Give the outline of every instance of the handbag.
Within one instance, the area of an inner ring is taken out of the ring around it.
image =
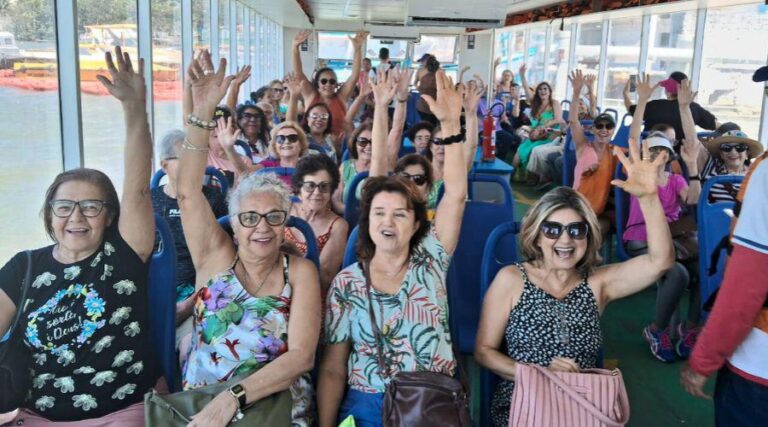
[[[31,357],[22,339],[15,339],[20,332],[18,325],[22,316],[31,280],[32,268],[32,258],[31,251],[26,251],[27,265],[25,276],[22,286],[21,297],[16,305],[16,313],[9,329],[10,335],[5,342],[0,343],[0,413],[11,412],[22,406],[26,397],[27,391],[31,389],[32,383],[31,373],[29,369]]]
[[[391,377],[384,394],[382,408],[382,426],[387,427],[423,426],[458,427],[471,427],[466,389],[463,383],[465,376],[461,374],[462,382],[444,373],[426,371],[400,372]],[[364,271],[369,302],[369,314],[376,344],[378,366],[382,377],[389,377],[383,355],[381,332],[375,320],[373,309],[369,265],[364,265]]]
[[[532,364],[516,363],[515,386],[510,406],[509,427],[527,427],[542,426],[555,427],[608,426],[615,427],[622,426],[628,422],[630,414],[629,402],[623,378],[619,370],[587,369],[577,373],[561,372],[554,372],[542,366]]]
[[[699,251],[697,233],[697,225],[693,217],[686,215],[673,222],[669,223],[670,230],[673,240],[676,260],[682,262],[698,259]]]
[[[249,376],[251,374],[244,374],[235,377],[226,382],[219,383],[195,389],[169,394],[160,394],[154,389],[146,394],[144,400],[145,406],[144,410],[146,426],[163,426],[184,427],[190,422],[192,417],[199,412],[220,393],[225,391]],[[247,426],[290,426],[292,421],[291,417],[293,402],[290,390],[284,390],[254,402],[241,409],[243,417],[239,419],[233,419],[230,424],[236,422],[240,425]]]

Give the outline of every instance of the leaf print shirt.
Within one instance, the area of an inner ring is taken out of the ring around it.
[[[358,262],[341,271],[334,280],[329,291],[325,316],[325,335],[327,344],[351,342],[352,348],[348,363],[348,384],[352,389],[369,393],[383,392],[390,378],[398,372],[435,371],[453,375],[455,364],[448,322],[448,308],[445,278],[451,259],[436,236],[434,226],[412,253],[403,282],[398,293],[391,295],[372,290],[374,315],[382,336],[383,355],[389,371],[384,378],[379,371],[376,344],[369,314],[369,299],[364,275]]]
[[[25,407],[53,421],[75,421],[103,416],[143,400],[143,395],[156,383],[158,376],[151,350],[147,306],[147,287],[148,263],[144,263],[113,227],[107,230],[101,248],[87,259],[71,264],[60,264],[53,256],[53,246],[32,251],[33,265],[30,288],[25,302],[16,306],[25,309],[12,339],[23,340],[30,350],[32,385]],[[0,288],[14,301],[18,301],[27,264],[23,251],[10,260],[0,271]]]

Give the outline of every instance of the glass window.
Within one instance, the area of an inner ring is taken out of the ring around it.
[[[211,34],[210,23],[210,0],[192,0],[193,39],[193,46],[195,50],[210,49],[210,38]]]
[[[602,41],[602,22],[579,24],[577,44],[575,49],[576,61],[576,67],[585,71],[596,74],[599,72],[599,67],[600,53]]]
[[[340,32],[318,32],[318,59],[325,59],[351,61],[353,58],[354,49],[351,42],[348,37],[353,35],[352,33]],[[266,32],[261,35],[266,37]]]
[[[245,41],[244,18],[245,10],[242,4],[238,3],[236,7],[236,35],[237,63],[236,65],[238,68],[243,66],[246,64],[245,51]]]
[[[183,128],[182,95],[181,20],[181,0],[169,0],[165,2],[152,2],[152,48],[153,70],[154,124],[154,140],[158,141],[170,130]]]
[[[443,36],[421,35],[419,43],[414,44],[414,53],[413,57],[416,59],[420,58],[423,54],[428,53],[435,56],[440,63],[456,63],[456,48],[457,36]]]
[[[369,36],[366,45],[366,50],[364,57],[371,58],[374,62],[374,66],[376,66],[376,61],[379,55],[380,49],[386,47],[389,51],[390,61],[401,61],[405,60],[408,46],[408,42],[404,40],[384,40],[374,39]]]
[[[640,35],[642,24],[642,16],[623,19],[610,20],[608,45],[607,50],[607,59],[604,90],[601,108],[613,108],[619,110],[624,108],[623,99],[623,89],[631,74],[638,74],[638,69],[640,53]]]
[[[768,54],[768,6],[751,4],[708,10],[705,26],[700,80],[697,101],[715,115],[720,123],[732,121],[740,125],[745,132],[754,138],[758,137],[763,94],[762,85],[752,82],[751,78],[755,70],[765,65]]]
[[[4,225],[0,230],[0,263],[4,264],[17,252],[50,244],[39,216],[46,190],[57,174],[62,171],[61,132],[60,128],[56,39],[56,29],[54,19],[54,0],[30,2],[12,2],[5,8],[0,10],[0,22],[8,22],[0,36],[6,39],[6,44],[0,50],[0,115],[3,119],[3,124],[0,128],[0,146],[4,150],[0,161],[0,192],[5,209],[0,210],[0,220]]]
[[[226,58],[229,62],[230,56],[229,57],[230,50],[230,0],[219,0],[218,4],[219,12],[218,10],[219,44],[219,58]]]
[[[257,51],[258,40],[257,20],[258,14],[253,11],[251,11],[249,22],[250,28],[250,53],[249,51],[250,59],[250,63],[252,67],[251,73],[251,77],[249,80],[251,91],[254,91],[258,89],[257,75],[259,67],[257,66],[258,62]]]
[[[653,81],[659,81],[666,78],[673,71],[681,71],[690,76],[692,67],[696,26],[696,11],[687,11],[678,13],[654,15],[650,18],[648,41],[648,55],[646,67],[646,71]],[[659,91],[656,95],[663,96],[663,91]]]
[[[95,77],[101,74],[108,75],[104,56],[104,52],[119,44],[134,59],[138,59],[138,43],[136,19],[136,2],[122,2],[123,8],[105,8],[103,2],[85,1],[78,1],[77,8],[79,27],[79,71],[81,94],[82,125],[85,166],[101,170],[109,176],[117,189],[121,189],[124,176],[123,152],[125,141],[125,129],[120,102],[111,96]]]
[[[552,29],[550,48],[547,69],[547,79],[554,87],[556,99],[565,99],[566,95],[566,89],[568,82],[567,78],[570,48],[571,26],[567,25],[561,32],[557,27]]]
[[[545,80],[545,64],[547,56],[546,51],[547,27],[541,28],[532,28],[529,33],[529,43],[527,61],[529,65],[528,78],[530,83],[536,84]]]

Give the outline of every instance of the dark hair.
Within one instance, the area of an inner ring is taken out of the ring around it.
[[[659,123],[650,128],[650,132],[654,132],[657,131],[662,132],[666,132],[671,129],[675,130],[674,129],[671,125],[664,123]]]
[[[310,130],[308,122],[309,116],[312,110],[321,107],[325,108],[329,116],[327,121],[325,130],[323,132],[324,136],[328,135],[331,131],[332,127],[332,123],[333,117],[330,109],[325,103],[319,102],[318,103],[311,105],[305,112],[302,118],[301,124],[308,136],[310,134]]]
[[[390,53],[388,48],[384,47],[381,47],[379,51],[379,59],[384,60],[389,59],[389,57]]]
[[[357,127],[351,135],[347,143],[351,158],[356,159],[358,158],[357,147],[357,140],[359,136],[363,131],[367,130],[372,132],[372,121],[367,120],[362,123],[359,127]]]
[[[333,73],[335,79],[337,77],[335,72],[332,68],[328,67],[323,67],[316,72],[312,80],[312,85],[315,89],[319,89],[319,84],[320,76],[324,73],[329,72]]]
[[[371,60],[371,59],[366,57],[361,60],[364,62],[369,62],[370,64]]]
[[[533,98],[530,103],[531,109],[531,118],[539,118],[544,111],[538,111],[543,107],[543,102],[537,93],[542,86],[546,86],[550,92],[548,101],[550,106],[554,105],[553,104],[553,93],[551,85],[547,82],[542,82],[537,85],[535,89]]]
[[[434,126],[429,122],[425,121],[421,121],[412,126],[408,131],[407,135],[409,139],[413,142],[415,139],[417,133],[422,130],[428,130],[432,136],[434,132]]]
[[[425,68],[430,72],[435,72],[440,68],[440,64],[436,57],[432,55],[431,55],[427,58]]]
[[[418,227],[409,243],[409,252],[412,253],[415,248],[427,234],[430,226],[427,216],[426,200],[422,197],[414,183],[407,179],[395,176],[388,177],[378,176],[369,178],[363,188],[361,196],[360,206],[359,231],[356,252],[358,259],[363,262],[371,260],[375,254],[376,247],[370,236],[370,212],[373,200],[377,194],[384,192],[401,194],[406,200],[406,205],[409,210],[413,210]]]
[[[675,71],[670,74],[669,78],[670,78],[678,82],[678,83],[682,83],[683,80],[687,80],[688,76],[684,73],[679,71]]]
[[[340,176],[338,168],[328,155],[322,154],[312,154],[300,158],[297,164],[291,179],[292,186],[295,194],[299,194],[303,182],[306,175],[310,175],[323,171],[327,171],[331,178],[332,191],[339,187]]]
[[[416,153],[412,153],[404,156],[399,159],[396,164],[393,171],[397,174],[403,172],[408,166],[417,165],[423,167],[427,185],[427,192],[431,192],[434,182],[434,178],[432,164],[426,157]]]
[[[96,186],[103,194],[105,203],[106,215],[108,215],[112,225],[116,225],[119,219],[120,209],[120,204],[117,193],[113,184],[107,175],[98,170],[86,168],[79,168],[63,172],[57,175],[52,184],[48,187],[41,213],[43,217],[46,232],[51,239],[56,241],[52,223],[52,209],[49,204],[54,198],[60,186],[65,183],[74,181],[87,183]]]
[[[262,86],[256,91],[251,93],[250,98],[251,96],[251,101],[255,103],[261,101],[259,100],[265,96],[266,96],[267,92],[271,91],[271,87],[269,86]]]
[[[257,138],[261,141],[265,143],[269,141],[269,130],[267,124],[267,119],[265,114],[263,110],[255,105],[242,104],[237,107],[236,111],[237,121],[237,125],[246,137],[244,129],[240,125],[240,121],[244,117],[242,117],[246,110],[253,110],[260,121],[260,124],[258,133]]]

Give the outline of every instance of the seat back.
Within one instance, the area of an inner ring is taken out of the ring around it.
[[[576,159],[575,146],[570,129],[567,132],[563,150],[562,186],[572,187],[574,180],[574,171],[576,163]]]
[[[722,175],[710,178],[704,183],[697,206],[698,228],[699,260],[700,293],[702,303],[706,302],[709,298],[719,287],[722,281],[727,255],[724,247],[720,244],[723,239],[729,235],[731,219],[725,212],[726,208],[733,210],[736,202],[723,202],[709,203],[708,197],[713,185],[730,183],[734,184],[743,182],[743,176]],[[716,251],[720,251],[717,265],[713,265],[713,255]]]
[[[621,121],[617,123],[618,128],[613,138],[612,143],[617,146],[625,148],[629,148],[628,142],[629,136],[629,132],[632,121],[632,115],[627,113],[623,116]]]
[[[228,182],[224,174],[213,166],[207,166],[205,172],[206,176],[216,180],[223,195],[226,197],[229,187]],[[154,174],[150,182],[150,188],[154,189],[159,187],[163,177],[166,175],[165,171],[159,168]]]
[[[618,123],[619,121],[619,114],[617,110],[612,108],[607,108],[599,114],[609,114],[613,116],[615,122]]]
[[[418,112],[417,107],[418,100],[420,96],[419,92],[415,91],[409,94],[407,107],[406,114],[406,124],[408,128],[412,127],[417,123],[421,121],[421,117]]]
[[[355,226],[350,233],[346,246],[342,265],[342,269],[346,268],[346,267],[357,262],[356,247],[358,236],[358,226]]]
[[[177,375],[177,360],[175,348],[176,328],[175,319],[176,295],[176,270],[177,256],[173,236],[167,222],[156,213],[154,219],[159,240],[156,251],[151,256],[148,281],[149,293],[150,315],[151,335],[152,341],[156,354],[169,387],[172,392],[176,391],[179,387]]]
[[[234,143],[238,146],[243,150],[244,154],[244,155],[248,157],[248,159],[252,159],[253,152],[252,151],[250,146],[244,141],[239,140]]]
[[[327,154],[327,152],[326,148],[318,144],[314,143],[310,143],[308,147],[308,150],[313,150],[321,154]]]
[[[345,183],[349,188],[346,199],[344,202],[344,219],[348,222],[350,229],[355,227],[357,225],[359,218],[359,206],[360,202],[357,196],[357,189],[364,179],[369,176],[369,171],[364,171],[357,174],[350,183]]]
[[[626,228],[629,213],[630,195],[618,187],[614,187],[614,199],[616,216],[615,220],[616,226],[616,240],[617,256],[620,261],[624,261],[630,258],[623,241],[623,235]],[[614,179],[625,180],[627,177],[623,170],[622,164],[618,162],[614,174]]]
[[[273,173],[279,176],[286,176],[291,177],[296,169],[289,167],[266,167],[268,168],[263,168],[255,172],[259,174]]]

